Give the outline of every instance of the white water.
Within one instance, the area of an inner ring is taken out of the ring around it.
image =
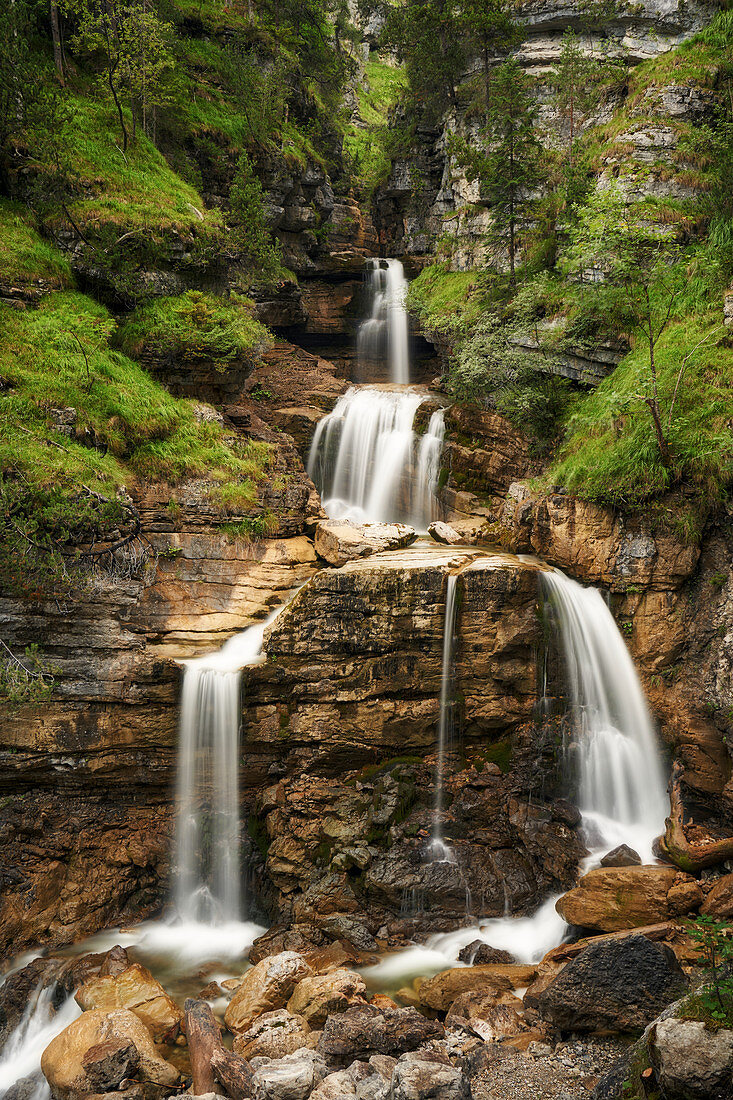
[[[264,631],[280,612],[280,607],[264,622],[258,623],[228,640],[217,653],[186,662],[181,703],[178,761],[175,890],[175,912],[184,925],[241,928],[241,899],[239,793],[239,752],[241,708],[241,669],[261,662]],[[247,939],[247,925],[242,934]]]
[[[55,1013],[53,1009],[54,984],[45,988],[38,987],[28,1003],[22,1019],[7,1041],[0,1056],[0,1097],[18,1081],[31,1075],[39,1073],[41,1056],[51,1040],[82,1013],[72,994]],[[31,1100],[47,1100],[51,1094],[45,1080],[41,1079],[31,1095]]]
[[[351,387],[339,400],[331,413],[320,421],[315,431],[308,458],[308,474],[319,489],[326,514],[332,519],[348,519],[358,522],[406,522],[423,532],[438,513],[437,490],[444,427],[442,409],[432,414],[426,434],[420,439],[413,428],[416,413],[425,397],[414,390],[397,391],[370,387]]]
[[[445,752],[452,739],[453,727],[452,672],[457,603],[456,599],[457,587],[457,574],[449,574],[447,578],[442,655],[442,667],[437,749],[436,780],[432,830],[431,853],[433,860],[455,862],[455,855],[449,845],[443,840],[443,817]]]
[[[388,362],[390,381],[406,386],[410,380],[408,334],[408,320],[405,304],[408,283],[405,278],[403,266],[400,261],[392,259],[383,260],[372,259],[367,262],[367,276],[371,300],[370,317],[361,324],[357,337],[357,354],[360,367],[365,373],[375,364],[386,358]]]
[[[669,808],[664,774],[653,723],[636,669],[618,628],[599,590],[583,587],[557,570],[541,574],[551,612],[555,616],[569,690],[575,733],[565,748],[579,780],[579,804],[591,853],[599,855],[624,842],[637,851],[645,863],[652,859],[652,841],[662,830]]]

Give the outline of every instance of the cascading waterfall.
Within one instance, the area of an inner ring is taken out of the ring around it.
[[[364,373],[374,365],[386,359],[389,365],[390,381],[406,386],[410,382],[408,320],[405,304],[408,284],[405,278],[402,262],[394,259],[372,259],[367,262],[367,277],[371,299],[370,317],[361,324],[357,337],[357,354],[360,367]]]
[[[590,849],[597,852],[626,842],[646,860],[652,859],[652,841],[663,829],[668,806],[665,779],[652,720],[636,669],[615,621],[599,590],[584,587],[555,569],[541,574],[552,617],[556,623],[564,661],[577,739],[572,739],[566,749],[577,772],[579,784],[579,807],[582,812]]]
[[[68,997],[58,1010],[54,1011],[56,987],[54,982],[45,987],[39,985],[29,1000],[21,1021],[6,1041],[0,1059],[0,1097],[4,1096],[11,1087],[22,1079],[38,1075],[37,1082],[24,1095],[30,1100],[48,1100],[51,1091],[40,1073],[40,1063],[41,1055],[52,1039],[82,1013],[73,996]]]
[[[436,777],[431,846],[431,855],[434,860],[455,862],[455,856],[450,846],[445,843],[442,832],[442,822],[444,798],[444,769],[446,748],[451,745],[453,730],[453,712],[452,681],[457,602],[457,574],[449,574],[447,580],[442,653],[442,667],[437,749]]]
[[[349,519],[359,522],[406,522],[423,532],[438,513],[437,492],[444,428],[443,409],[432,414],[425,434],[419,438],[414,429],[415,414],[426,397],[412,390],[398,391],[373,387],[351,387],[338,401],[333,411],[320,421],[315,431],[308,458],[308,472],[321,494],[324,508],[331,519]]]
[[[279,613],[280,608],[270,618],[229,639],[219,651],[211,655],[186,661],[181,703],[178,766],[175,886],[175,906],[178,917],[183,921],[213,925],[239,921],[241,917],[241,899],[239,797],[239,750],[241,707],[241,669],[261,662],[264,631]]]

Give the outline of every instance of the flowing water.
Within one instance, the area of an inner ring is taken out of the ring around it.
[[[20,1023],[7,1040],[0,1056],[0,1098],[15,1084],[23,1079],[40,1073],[40,1060],[43,1052],[53,1038],[82,1013],[72,996],[67,999],[58,1010],[54,1010],[55,983],[45,987],[39,985],[30,999]],[[50,1096],[50,1090],[44,1079],[40,1078],[28,1096],[28,1100],[47,1100]]]
[[[447,578],[442,656],[442,668],[438,733],[436,778],[431,845],[431,855],[434,860],[455,862],[455,855],[450,846],[445,843],[443,835],[444,781],[445,751],[451,746],[453,731],[453,656],[455,637],[457,602],[456,598],[458,574],[448,574]]]
[[[669,807],[662,763],[651,716],[635,666],[608,606],[597,588],[585,588],[557,570],[542,573],[548,608],[558,634],[570,697],[572,732],[566,743],[566,756],[578,782],[578,800],[591,852],[602,853],[623,842],[635,849],[646,863],[652,859],[652,841],[662,831]]]
[[[388,363],[390,380],[395,384],[408,385],[410,380],[408,326],[408,319],[405,303],[408,286],[401,261],[393,259],[372,259],[367,262],[367,277],[370,299],[370,316],[360,325],[357,337],[357,353],[361,378],[384,362]]]
[[[392,390],[368,386],[350,388],[338,401],[332,412],[320,421],[315,431],[308,458],[308,473],[321,494],[324,509],[330,518],[352,520],[356,522],[406,522],[423,532],[438,513],[437,492],[444,427],[443,413],[441,409],[432,415],[424,435],[420,438],[414,430],[415,415],[426,396],[413,390]]]

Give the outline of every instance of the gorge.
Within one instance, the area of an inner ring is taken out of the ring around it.
[[[729,162],[733,20],[713,5],[459,5],[407,0],[392,5],[153,3],[21,2],[0,18],[0,76],[11,91],[7,133],[0,124],[0,398],[6,430],[0,454],[0,1096],[7,1100],[162,1099],[182,1094],[236,1100],[581,1100],[726,1100],[733,1088],[733,986],[728,970],[733,909],[733,556]]]

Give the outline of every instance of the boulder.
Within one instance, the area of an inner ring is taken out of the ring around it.
[[[350,1008],[345,1012],[329,1017],[321,1034],[317,1048],[329,1064],[346,1067],[354,1060],[368,1060],[372,1055],[381,1054],[395,1056],[414,1049],[426,1042],[444,1035],[443,1026],[437,1021],[428,1019],[412,1008],[407,1008],[384,1012],[366,1004]]]
[[[311,924],[295,924],[286,928],[278,927],[271,928],[261,936],[254,940],[249,952],[249,961],[253,965],[270,956],[287,951],[296,952],[303,955],[316,949],[326,947],[333,941],[333,936],[327,933],[322,927]]]
[[[315,552],[332,566],[340,566],[349,561],[384,551],[402,549],[410,545],[417,538],[417,534],[413,528],[400,523],[389,524],[383,523],[357,524],[348,520],[324,520],[317,524],[314,539]]]
[[[313,1028],[323,1027],[329,1014],[344,1012],[352,1002],[366,992],[366,986],[360,975],[347,969],[338,969],[326,973],[307,978],[297,984],[288,1003],[288,1011],[304,1018],[308,1025]]]
[[[44,1050],[41,1061],[41,1068],[54,1096],[63,1099],[98,1091],[89,1078],[84,1059],[92,1049],[111,1042],[121,1047],[134,1046],[138,1059],[137,1074],[142,1081],[168,1087],[178,1083],[179,1071],[158,1054],[150,1034],[137,1015],[130,1010],[120,1009],[108,1012],[96,1008],[85,1012],[62,1031]],[[90,1064],[96,1067],[98,1063],[93,1060],[101,1052],[97,1051]]]
[[[608,1029],[622,1032],[641,1031],[665,1008],[684,992],[688,984],[672,950],[667,946],[653,943],[644,936],[631,935],[619,940],[611,940],[590,945],[567,963],[556,977],[537,996],[537,1005],[541,1016],[555,1026],[566,1031],[584,1030],[593,1031]]]
[[[667,895],[679,873],[676,868],[668,866],[643,866],[639,867],[595,868],[581,878],[576,887],[558,899],[556,909],[568,923],[582,927],[610,932],[642,926],[666,920],[671,915]]]
[[[497,994],[519,987],[524,987],[534,980],[537,970],[536,966],[526,965],[497,965],[492,964],[461,968],[455,968],[443,971],[431,978],[420,982],[417,991],[421,1004],[428,1008],[445,1012],[459,995],[473,990],[490,991]]]
[[[262,1014],[245,1032],[234,1039],[233,1048],[234,1052],[249,1061],[255,1057],[278,1059],[309,1045],[312,1040],[311,1031],[303,1017],[296,1015],[285,1009],[281,1009]]]
[[[683,1020],[671,1016],[657,1022],[650,1030],[648,1041],[649,1054],[665,1099],[670,1100],[711,1100],[733,1096],[733,1029],[709,1029],[703,1022]]]
[[[607,868],[611,868],[633,866],[640,866],[642,862],[641,858],[636,851],[625,844],[621,844],[603,856],[600,862],[601,867]]]
[[[501,964],[511,964],[515,962],[515,958],[509,952],[492,947],[481,940],[474,940],[460,951],[458,955],[459,961],[474,965]]]
[[[311,1094],[311,1100],[344,1100],[348,1097],[356,1097],[356,1086],[351,1073],[347,1070],[340,1070],[328,1075],[314,1090]]]
[[[145,967],[133,963],[118,973],[102,974],[86,982],[76,993],[76,1001],[84,1011],[95,1009],[107,1011],[115,1009],[131,1009],[154,1036],[162,1036],[178,1026],[183,1018],[182,1010],[168,995],[162,986]]]
[[[225,1023],[230,1030],[236,1033],[246,1031],[257,1017],[272,1010],[285,1007],[296,985],[305,978],[312,976],[312,971],[302,955],[290,950],[264,959],[246,972],[241,983],[236,990],[225,1012]]]
[[[253,1100],[307,1100],[313,1091],[327,1075],[326,1066],[321,1056],[310,1049],[302,1049],[284,1057],[256,1067],[252,1080],[252,1092]]]
[[[464,537],[453,527],[447,523],[440,521],[434,521],[428,527],[428,533],[438,543],[450,545],[461,543]]]
[[[717,880],[705,898],[700,910],[702,914],[718,920],[727,920],[733,918],[733,874],[727,874]]]
[[[453,1066],[409,1056],[399,1060],[394,1070],[389,1096],[391,1100],[471,1100],[471,1091],[469,1082],[461,1070]]]

